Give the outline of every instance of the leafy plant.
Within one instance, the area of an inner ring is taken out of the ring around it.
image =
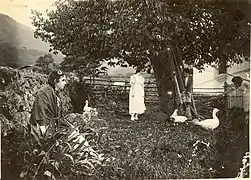
[[[247,151],[243,157],[242,161],[242,165],[244,165],[240,168],[240,172],[237,174],[237,178],[244,178],[249,176],[250,159],[250,153],[248,152]]]
[[[40,146],[35,147],[33,146],[39,142],[37,142],[30,144],[32,152],[28,152],[29,156],[27,159],[31,159],[31,161],[27,161],[20,176],[25,179],[36,179],[44,175],[51,177],[53,179],[59,179],[63,177],[70,176],[90,176],[95,172],[96,166],[101,165],[104,158],[103,154],[99,153],[95,147],[95,142],[88,136],[94,136],[97,132],[93,129],[89,128],[87,124],[80,126],[74,126],[69,122],[70,127],[63,127],[58,131],[54,134],[46,136],[39,140],[36,138],[33,139],[36,141],[46,141]],[[77,119],[80,120],[85,121],[85,119],[82,115],[82,119]]]
[[[12,173],[3,177],[9,176],[15,179],[17,174],[24,179],[43,179],[44,175],[52,179],[60,179],[63,177],[83,177],[93,175],[98,166],[102,165],[104,158],[102,153],[100,153],[96,145],[99,138],[99,134],[103,128],[104,123],[99,125],[100,120],[97,117],[97,112],[95,109],[87,114],[69,114],[71,109],[70,103],[69,92],[67,88],[60,94],[63,105],[63,113],[65,116],[55,121],[60,122],[58,127],[53,122],[51,127],[47,130],[45,136],[41,135],[40,131],[30,127],[29,121],[31,108],[34,100],[36,91],[42,87],[46,82],[46,75],[41,74],[27,69],[19,70],[8,68],[15,75],[5,87],[5,91],[1,91],[1,97],[4,101],[4,105],[11,115],[11,119],[7,119],[4,115],[0,114],[1,126],[3,138],[2,142],[4,145],[1,152],[3,161],[2,167],[6,169],[9,165],[15,169]]]

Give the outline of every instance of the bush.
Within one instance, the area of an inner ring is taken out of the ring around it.
[[[93,111],[86,114],[77,114],[71,113],[71,107],[69,95],[69,87],[66,87],[64,91],[60,94],[63,104],[63,113],[65,116],[59,119],[61,126],[54,126],[47,130],[46,135],[42,137],[38,131],[30,131],[29,123],[30,113],[35,97],[36,92],[46,83],[47,76],[28,70],[21,70],[1,68],[0,72],[7,75],[2,77],[9,78],[3,89],[0,93],[2,99],[4,100],[3,109],[10,114],[10,116],[0,113],[0,118],[2,126],[2,169],[4,173],[2,175],[3,179],[32,179],[42,179],[46,176],[52,179],[61,179],[66,177],[76,179],[91,176],[95,173],[96,167],[102,165],[103,156],[98,150],[96,145],[99,138],[99,128],[97,118],[97,112]],[[12,75],[10,79],[8,75]]]

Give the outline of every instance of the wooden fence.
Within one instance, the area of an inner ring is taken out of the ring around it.
[[[88,79],[86,79],[86,83],[90,84],[98,90],[93,92],[99,94],[105,93],[106,95],[105,88],[112,88],[114,92],[115,91],[119,91],[123,90],[124,91],[129,92],[130,88],[129,79],[119,80],[110,79],[112,80],[104,79],[95,79],[95,81],[91,81]],[[194,88],[193,90],[193,94],[195,97],[198,96],[218,96],[229,90],[231,87],[233,90],[233,86],[225,84],[222,88]],[[158,91],[156,83],[154,79],[146,79],[145,84],[145,102],[159,102],[159,98]],[[237,91],[233,91],[233,92],[226,95],[226,104],[229,109],[236,107],[239,108],[243,108],[244,105],[243,96],[237,93],[234,93]],[[100,88],[101,86],[104,92],[100,92]],[[129,97],[124,97],[127,98]]]
[[[227,92],[226,97],[226,101],[227,107],[228,109],[237,108],[244,108],[244,99],[243,92],[235,89],[233,85],[227,84],[225,83],[224,87],[224,91]]]
[[[95,89],[99,89],[99,87],[103,87],[102,89],[108,88],[108,87],[113,89],[115,91],[119,91],[123,90],[129,92],[130,88],[129,80],[115,80],[99,79],[95,79],[95,81],[94,82],[89,80],[90,79],[86,79],[86,83],[91,84],[94,88]],[[145,81],[145,98],[146,102],[157,102],[159,101],[158,92],[157,86],[155,81],[151,79]],[[194,88],[194,96],[204,96],[202,95],[211,96],[216,96],[221,94],[224,92],[224,88]],[[98,91],[95,93],[103,93]]]

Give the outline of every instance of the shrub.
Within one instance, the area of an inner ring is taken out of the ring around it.
[[[12,78],[6,85],[3,91],[0,92],[2,99],[6,101],[5,107],[12,118],[12,121],[15,121],[16,124],[21,124],[27,127],[28,122],[29,118],[29,114],[31,111],[32,106],[35,99],[36,92],[47,82],[47,75],[42,74],[34,72],[30,70],[18,70],[9,68],[8,74],[12,74]],[[63,113],[64,115],[71,111],[71,107],[68,88],[65,88],[60,94],[61,99],[63,104]]]
[[[77,114],[71,113],[71,107],[69,95],[69,87],[66,87],[64,91],[60,94],[63,104],[63,113],[65,116],[59,119],[61,126],[53,126],[49,129],[44,137],[40,136],[39,132],[35,133],[29,129],[29,121],[31,108],[34,101],[36,92],[46,83],[47,75],[43,75],[29,70],[19,70],[8,68],[2,68],[2,72],[6,74],[12,75],[7,84],[5,82],[4,91],[0,92],[1,97],[4,101],[3,108],[11,115],[7,117],[1,111],[0,116],[2,127],[2,162],[3,178],[8,179],[19,179],[19,176],[24,179],[42,179],[46,176],[52,179],[61,179],[64,177],[72,178],[90,176],[94,174],[96,167],[102,165],[103,156],[97,148],[96,144],[99,138],[99,129],[97,117],[97,112],[93,111],[86,114]]]
[[[27,160],[24,165],[23,169],[20,176],[25,179],[38,179],[44,176],[48,176],[54,179],[61,179],[67,177],[71,178],[90,176],[95,172],[97,166],[101,165],[104,158],[102,154],[97,151],[96,145],[95,136],[98,136],[97,131],[89,126],[90,122],[87,118],[82,115],[76,115],[74,118],[71,113],[71,117],[67,118],[72,120],[70,121],[77,122],[82,122],[82,126],[75,126],[69,122],[70,127],[62,127],[53,134],[53,133],[47,135],[42,139],[46,141],[40,146],[34,146],[38,142],[33,142],[28,144],[30,150],[26,150],[26,156]]]

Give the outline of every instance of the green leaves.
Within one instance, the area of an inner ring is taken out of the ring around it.
[[[47,142],[45,143],[41,143],[39,148],[36,151],[39,153],[34,154],[35,158],[26,161],[27,164],[24,166],[29,167],[22,171],[20,175],[21,179],[22,178],[28,177],[28,173],[30,175],[32,169],[35,169],[33,179],[36,179],[41,173],[45,176],[55,179],[61,178],[70,174],[76,175],[78,173],[89,175],[95,171],[97,166],[101,165],[103,160],[103,154],[100,154],[97,150],[91,135],[89,126],[83,125],[79,131],[79,127],[75,127],[72,125],[70,129],[59,129],[62,135],[58,136],[59,131],[53,135],[48,135],[45,137],[41,137],[35,136],[35,140],[39,142],[42,140]],[[33,163],[38,161],[39,159],[39,163]],[[73,114],[70,116],[74,118]],[[82,118],[86,118],[83,115]],[[91,130],[95,132],[95,129]],[[93,144],[91,146],[89,142]]]
[[[52,179],[52,180],[56,180],[55,176],[49,171],[48,170],[44,172],[43,175],[44,175]]]
[[[242,47],[246,46],[249,39],[247,21],[242,7],[236,10],[236,5],[214,4],[202,2],[191,2],[180,1],[151,1],[137,0],[117,1],[103,0],[73,1],[69,0],[67,1],[58,1],[55,6],[55,10],[47,12],[48,18],[44,19],[41,13],[33,11],[33,24],[36,28],[35,35],[52,44],[53,50],[58,50],[67,56],[83,57],[90,62],[94,62],[98,60],[108,60],[112,58],[117,58],[127,62],[130,66],[148,65],[154,54],[161,51],[165,51],[168,45],[177,45],[182,51],[182,58],[189,64],[194,64],[198,69],[203,68],[204,64],[209,64],[217,62],[221,63],[222,58],[235,62],[234,54],[246,54]],[[130,54],[120,53],[124,51],[131,52]],[[229,47],[224,45],[229,43]]]
[[[96,146],[96,141],[98,134],[98,129],[93,128],[91,123],[97,116],[97,112],[96,110],[90,113],[88,118],[81,114],[70,114],[64,118],[58,120],[62,126],[56,128],[53,122],[44,135],[42,135],[38,126],[29,127],[30,111],[34,100],[34,96],[38,89],[40,89],[46,81],[46,75],[30,71],[26,69],[20,70],[15,70],[11,68],[3,68],[0,74],[4,72],[2,76],[6,81],[6,85],[1,93],[1,102],[4,101],[6,106],[10,111],[12,117],[8,120],[0,113],[0,118],[2,131],[9,143],[5,147],[12,147],[7,151],[13,151],[20,155],[21,162],[15,167],[20,168],[19,177],[23,179],[38,179],[43,176],[46,176],[52,179],[61,179],[66,176],[71,175],[75,175],[80,171],[83,175],[87,175],[93,172],[102,162],[102,156]],[[69,105],[70,103],[67,98],[69,98],[67,92],[60,94],[62,98],[63,106]],[[69,113],[66,107],[62,107],[64,112]],[[8,154],[7,154],[8,158],[13,158]],[[80,168],[83,164],[86,168]],[[14,145],[10,142],[15,141]],[[6,78],[4,75],[6,69]],[[89,165],[85,163],[89,161]],[[84,160],[86,161],[78,163],[79,162]]]
[[[51,54],[45,54],[44,56],[40,56],[36,61],[36,65],[42,68],[41,71],[41,73],[49,74],[55,67],[56,66],[54,62],[54,60]]]

